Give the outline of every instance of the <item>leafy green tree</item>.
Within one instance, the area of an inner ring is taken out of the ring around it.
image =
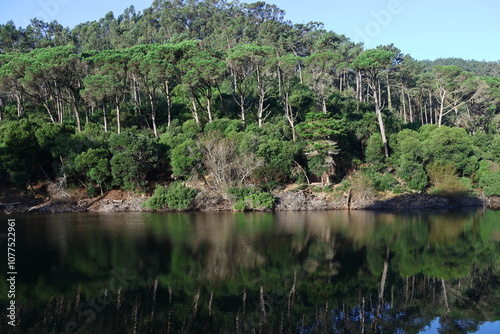
[[[225,77],[226,71],[226,64],[215,56],[206,51],[201,51],[197,50],[196,53],[192,51],[186,55],[184,60],[181,64],[182,72],[182,82],[187,89],[192,106],[194,118],[199,124],[198,106],[206,110],[209,122],[213,121],[212,105],[213,101],[214,91],[221,93],[220,85]],[[201,100],[204,99],[204,104]]]
[[[158,158],[157,155],[155,141],[146,135],[134,130],[129,129],[119,134],[113,134],[109,141],[110,151],[114,154],[110,161],[112,175],[114,184],[122,187],[127,190],[144,189],[147,185],[146,181],[147,173],[155,167]]]
[[[82,153],[75,158],[75,169],[79,172],[84,173],[87,179],[87,189],[88,193],[92,194],[94,190],[94,185],[97,185],[102,194],[107,187],[107,183],[109,184],[111,179],[110,154],[108,150],[104,148],[100,148],[94,149],[90,148],[90,149]]]
[[[390,51],[371,49],[363,52],[354,60],[353,65],[356,69],[365,73],[368,85],[372,92],[374,103],[382,141],[384,148],[385,157],[389,157],[389,151],[381,109],[382,109],[382,102],[381,97],[379,94],[379,87],[382,74],[385,71],[392,65],[395,55]]]
[[[170,154],[170,163],[172,167],[173,174],[177,176],[185,177],[189,177],[196,173],[200,163],[201,159],[201,150],[199,144],[194,140],[188,137],[185,141],[173,148]]]
[[[298,125],[299,134],[304,141],[304,146],[303,150],[307,157],[309,169],[315,176],[320,177],[323,184],[330,184],[330,177],[335,174],[335,157],[340,151],[337,145],[339,138],[344,135],[345,128],[342,121],[334,119],[328,114],[311,112],[306,115],[306,120]]]
[[[20,189],[25,189],[30,182],[36,182],[42,177],[49,179],[50,168],[51,156],[49,152],[40,148],[35,133],[38,123],[27,119],[19,119],[21,120],[11,121],[0,124],[0,160],[4,169],[8,172],[10,180]]]
[[[431,131],[426,139],[422,143],[423,153],[426,160],[443,164],[450,164],[454,166],[458,172],[466,175],[470,175],[475,171],[476,167],[474,162],[471,158],[473,153],[472,141],[464,129],[442,126]]]
[[[305,62],[306,67],[310,75],[311,86],[317,97],[320,101],[321,109],[325,115],[327,112],[327,98],[333,87],[333,82],[335,73],[339,64],[342,63],[342,58],[339,53],[331,52],[322,52],[320,53],[315,53],[308,57]]]

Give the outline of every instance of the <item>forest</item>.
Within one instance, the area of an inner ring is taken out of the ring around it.
[[[150,8],[138,13],[132,5],[117,17],[111,12],[98,21],[86,22],[69,29],[57,23],[33,19],[28,27],[16,27],[12,21],[0,25],[0,184],[4,195],[15,188],[33,196],[41,183],[52,196],[74,189],[84,189],[92,197],[114,188],[155,195],[146,204],[152,208],[186,209],[199,190],[191,187],[194,181],[206,189],[235,200],[235,209],[273,208],[272,192],[294,183],[306,188],[312,185],[333,193],[353,189],[359,194],[416,192],[449,196],[500,196],[500,134],[499,129],[500,63],[459,59],[416,60],[392,44],[369,49],[345,36],[325,29],[322,23],[295,24],[287,20],[282,9],[264,2],[246,3],[221,0],[155,0]]]

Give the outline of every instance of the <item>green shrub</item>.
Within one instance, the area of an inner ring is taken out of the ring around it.
[[[463,196],[468,195],[470,190],[463,184],[457,174],[456,168],[450,164],[446,164],[434,163],[427,166],[427,173],[432,187],[429,191],[432,195],[451,196]]]
[[[477,173],[477,178],[479,185],[482,189],[484,194],[487,196],[500,195],[500,177],[499,166],[497,162],[489,161],[485,160],[480,162],[480,167]]]
[[[427,174],[422,165],[416,162],[402,158],[399,166],[397,169],[398,176],[405,181],[409,189],[413,190],[422,191],[427,187],[428,183],[428,178]]]
[[[246,209],[246,204],[245,200],[241,200],[239,201],[233,206],[233,210],[236,211],[245,211]]]
[[[232,187],[228,189],[228,194],[233,198],[239,201],[240,200],[244,200],[245,198],[253,193],[255,193],[255,189],[253,189],[249,187]]]
[[[181,144],[172,149],[170,155],[172,170],[175,175],[180,176],[187,177],[191,176],[193,172],[197,166],[197,162],[201,160],[201,153],[199,144],[192,139],[187,139]]]
[[[258,191],[257,189],[248,187],[232,187],[234,188],[229,188],[228,192],[231,197],[237,201],[233,208],[234,210],[238,211],[242,211],[246,209],[269,210],[273,208],[275,204],[276,198],[271,194],[267,192]]]
[[[381,135],[377,133],[373,133],[370,137],[367,142],[366,146],[365,155],[366,162],[371,164],[378,169],[381,167],[384,161],[384,149],[382,141]]]
[[[392,191],[398,185],[398,181],[395,178],[391,173],[385,172],[387,173],[380,174],[382,173],[376,173],[373,178],[373,184],[376,190],[381,191]]]
[[[170,186],[166,187],[159,185],[154,190],[153,196],[144,203],[144,207],[145,206],[152,209],[158,209],[163,208],[167,206],[172,209],[179,210],[183,210],[188,208],[192,203],[197,194],[197,190],[186,186],[180,181],[175,181]]]
[[[276,198],[271,194],[267,192],[261,192],[259,193],[253,194],[246,197],[245,198],[246,201],[251,203],[251,208],[254,209],[263,210],[261,209],[269,210],[273,208],[275,204],[276,200]]]
[[[471,159],[473,152],[473,146],[471,138],[463,128],[454,128],[443,126],[430,132],[428,137],[422,144],[424,155],[428,161],[438,163],[441,165],[447,165],[449,164],[455,167],[456,171],[468,175],[472,174],[475,168],[474,163]]]

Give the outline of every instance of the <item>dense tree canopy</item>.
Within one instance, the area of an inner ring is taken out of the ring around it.
[[[366,50],[346,37],[326,30],[321,23],[293,24],[278,7],[263,2],[249,3],[218,1],[157,0],[142,13],[130,7],[117,17],[112,13],[97,21],[81,23],[72,29],[34,19],[27,27],[17,27],[11,22],[0,25],[0,162],[0,173],[22,188],[30,181],[51,180],[62,173],[75,183],[103,189],[113,185],[131,189],[144,189],[152,176],[172,173],[183,178],[198,176],[210,183],[215,174],[201,159],[204,146],[217,130],[218,143],[237,156],[253,157],[263,164],[249,172],[244,183],[263,186],[301,180],[304,175],[325,184],[339,179],[366,162],[377,173],[393,174],[404,189],[425,190],[427,184],[426,165],[437,162],[454,165],[458,174],[479,183],[475,174],[482,160],[498,162],[498,156],[489,155],[489,146],[476,146],[475,137],[492,138],[498,131],[500,91],[500,63],[444,59],[419,62],[392,45]],[[58,124],[74,129],[73,148],[63,144],[67,131],[59,135],[39,153],[30,135],[45,123]],[[48,172],[44,166],[57,162],[66,168]],[[271,155],[284,157],[281,164]],[[126,164],[127,159],[136,159],[132,166]],[[377,156],[378,147],[382,148],[383,156]],[[30,155],[24,148],[38,153]]]

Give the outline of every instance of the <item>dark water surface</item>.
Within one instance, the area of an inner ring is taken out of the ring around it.
[[[159,213],[63,214],[49,215],[35,214],[0,216],[0,296],[1,314],[0,333],[476,333],[500,333],[500,211],[481,210],[458,212],[424,212],[401,214],[362,211],[266,213]],[[8,296],[10,286],[6,235],[8,219],[15,219],[15,299]],[[16,302],[15,327],[10,327],[7,308],[12,299]]]

